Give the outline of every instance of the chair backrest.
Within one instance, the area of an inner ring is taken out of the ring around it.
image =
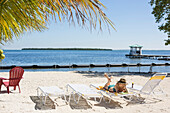
[[[167,75],[167,73],[157,73],[153,75],[147,82],[143,87],[140,92],[144,93],[149,95],[160,83]]]
[[[9,86],[14,86],[18,85],[20,81],[22,78],[24,72],[23,68],[19,67],[14,67],[16,68],[11,69],[9,73],[10,74],[9,79]]]

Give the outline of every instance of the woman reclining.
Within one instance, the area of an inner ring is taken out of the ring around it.
[[[103,75],[106,77],[108,81],[107,82],[103,88],[104,89],[109,91],[110,92],[115,92],[120,93],[121,92],[128,93],[126,86],[126,80],[123,78],[122,78],[114,85],[109,84],[111,83],[112,75],[110,78],[107,74]]]

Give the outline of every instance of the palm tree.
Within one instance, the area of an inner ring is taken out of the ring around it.
[[[109,25],[113,28],[115,27],[114,26],[112,22],[105,14],[101,9],[106,7],[98,0],[1,0],[0,3],[0,43],[2,44],[11,40],[15,37],[17,38],[22,34],[27,31],[33,31],[33,30],[37,31],[41,31],[47,28],[48,22],[50,18],[54,18],[57,21],[61,21],[65,19],[69,22],[73,22],[74,24],[75,20],[79,25],[84,26],[85,26],[87,22],[89,23],[89,27],[92,28],[96,29],[98,23],[100,27],[101,30],[102,28],[102,23],[106,23],[104,25],[108,26],[109,29]]]

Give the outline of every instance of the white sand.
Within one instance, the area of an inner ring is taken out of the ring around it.
[[[3,85],[1,89],[4,93],[0,93],[0,113],[25,113],[30,112],[30,113],[34,112],[53,113],[59,112],[58,113],[67,113],[73,112],[77,113],[81,112],[86,113],[86,112],[105,113],[103,112],[112,113],[126,113],[135,113],[139,112],[148,113],[146,112],[158,113],[162,112],[165,113],[169,113],[170,111],[170,78],[168,77],[167,77],[162,81],[160,85],[161,85],[163,90],[166,91],[166,96],[163,95],[158,97],[162,99],[162,101],[153,102],[141,104],[133,104],[126,106],[126,101],[120,101],[122,108],[114,109],[107,109],[104,107],[95,106],[91,109],[85,110],[81,109],[75,110],[71,109],[69,105],[60,106],[53,110],[35,110],[35,104],[30,98],[30,96],[37,96],[36,89],[39,86],[58,86],[64,89],[65,89],[65,86],[69,83],[75,83],[86,84],[88,85],[92,83],[104,83],[107,81],[105,77],[99,76],[95,77],[89,76],[82,76],[85,75],[90,75],[88,74],[83,74],[72,72],[25,72],[24,75],[24,79],[21,80],[20,85],[21,89],[21,93],[19,93],[18,88],[14,91],[11,89],[12,90],[10,94],[7,94],[6,89]],[[115,76],[113,79],[114,83],[122,77],[126,79],[128,83],[135,82],[135,84],[144,85],[148,79],[149,77],[140,76],[136,75],[126,75],[122,76]],[[9,76],[7,72],[2,72],[1,71],[0,76],[8,78],[8,76]],[[114,101],[119,101],[119,100],[120,99],[116,100]]]

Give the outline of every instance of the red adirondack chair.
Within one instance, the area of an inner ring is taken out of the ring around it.
[[[18,86],[19,90],[20,94],[21,93],[19,83],[22,78],[24,72],[23,68],[19,67],[14,67],[14,68],[10,70],[9,75],[9,79],[0,77],[0,92],[1,90],[1,86],[4,85],[7,89],[8,95],[9,93],[9,87],[14,87],[14,90],[16,90],[16,86]]]

